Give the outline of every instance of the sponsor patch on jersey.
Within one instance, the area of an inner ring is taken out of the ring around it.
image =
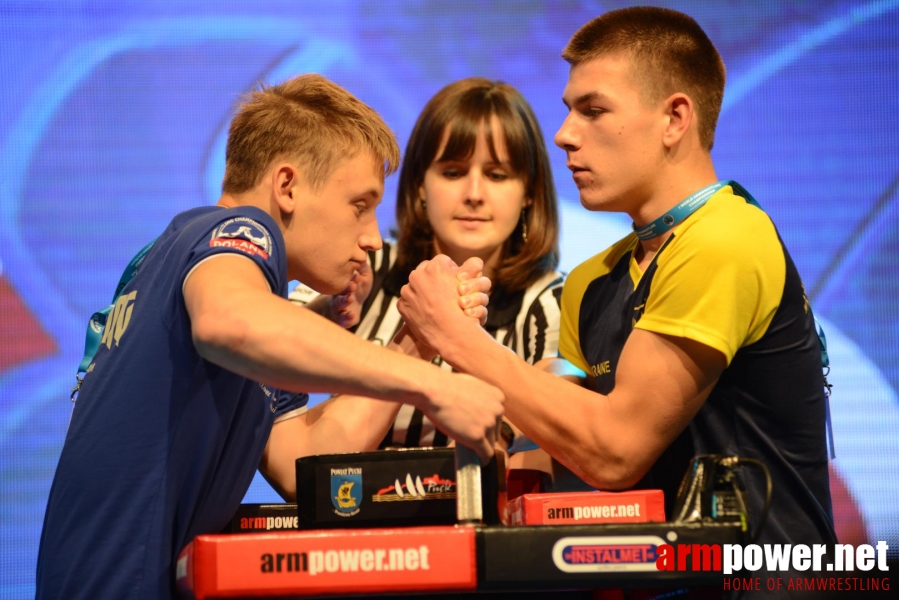
[[[267,260],[272,253],[273,244],[271,236],[266,228],[256,221],[247,217],[237,217],[226,221],[213,230],[210,241],[210,247],[224,247],[233,248],[252,256],[259,256]]]

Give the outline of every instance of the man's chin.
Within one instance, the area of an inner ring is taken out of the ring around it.
[[[582,190],[579,196],[581,205],[587,210],[595,212],[617,212],[621,210],[618,206],[616,200],[607,195],[599,194],[594,190],[592,193]]]
[[[602,200],[591,195],[586,195],[582,193],[580,197],[581,206],[590,211],[596,211],[609,210],[603,207],[603,203]]]
[[[348,278],[338,283],[332,282],[327,287],[327,291],[320,292],[324,294],[334,295],[339,294],[345,290],[349,284],[350,279]]]
[[[332,280],[306,281],[302,281],[303,284],[323,295],[335,295],[340,293],[346,289],[350,281],[349,277],[340,281]]]

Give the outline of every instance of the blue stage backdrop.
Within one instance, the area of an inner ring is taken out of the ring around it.
[[[123,265],[181,209],[216,201],[222,176],[226,127],[235,101],[259,82],[275,82],[302,72],[319,72],[347,87],[383,115],[404,145],[418,112],[433,93],[451,80],[476,74],[518,86],[534,106],[549,141],[566,115],[560,98],[568,70],[559,55],[570,35],[591,17],[626,4],[615,0],[544,2],[293,1],[127,2],[123,1],[0,1],[0,202],[0,508],[0,598],[33,597],[33,573],[46,499],[70,414],[69,396],[89,314],[108,303]],[[720,176],[741,181],[771,213],[792,252],[830,344],[834,390],[831,405],[837,457],[831,466],[839,532],[846,542],[887,540],[894,558],[899,539],[899,209],[899,0],[731,3],[675,0],[661,4],[693,14],[717,44],[728,67],[728,84],[714,154]],[[552,147],[553,168],[563,205],[563,267],[567,270],[615,240],[629,226],[621,216],[588,214],[581,208],[561,150]],[[385,235],[393,224],[395,177],[378,212]],[[247,495],[251,502],[278,498],[260,478]]]

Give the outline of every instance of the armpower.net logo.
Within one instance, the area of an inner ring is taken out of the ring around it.
[[[668,544],[656,536],[623,536],[619,538],[607,537],[571,537],[558,540],[553,550],[553,560],[560,570],[571,573],[584,572],[641,571],[718,572],[724,575],[723,591],[757,590],[762,591],[879,591],[890,592],[887,558],[888,544],[880,540],[874,545],[863,544],[856,547],[848,544],[837,544],[829,554],[826,545],[780,544],[747,545],[727,544]]]
[[[316,550],[287,553],[263,553],[260,557],[260,573],[280,573],[285,572],[308,573],[311,577],[323,573],[349,573],[379,571],[407,571],[430,570],[429,547],[424,544],[416,547],[326,550]]]

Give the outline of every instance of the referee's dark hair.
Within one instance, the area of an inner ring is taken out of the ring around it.
[[[434,161],[463,160],[472,156],[481,124],[490,124],[493,117],[498,119],[514,174],[524,180],[526,196],[532,201],[524,212],[524,218],[505,242],[500,260],[493,277],[493,284],[509,292],[522,290],[559,265],[559,222],[557,200],[548,154],[540,128],[532,109],[520,92],[510,85],[481,78],[466,78],[447,85],[428,102],[415,124],[407,146],[400,174],[396,210],[397,267],[402,271],[411,271],[421,262],[435,256],[434,235],[418,193],[428,169]],[[492,127],[485,128],[489,150],[494,160],[498,160]],[[441,156],[436,156],[445,135],[448,140]],[[523,236],[525,223],[527,235]]]

